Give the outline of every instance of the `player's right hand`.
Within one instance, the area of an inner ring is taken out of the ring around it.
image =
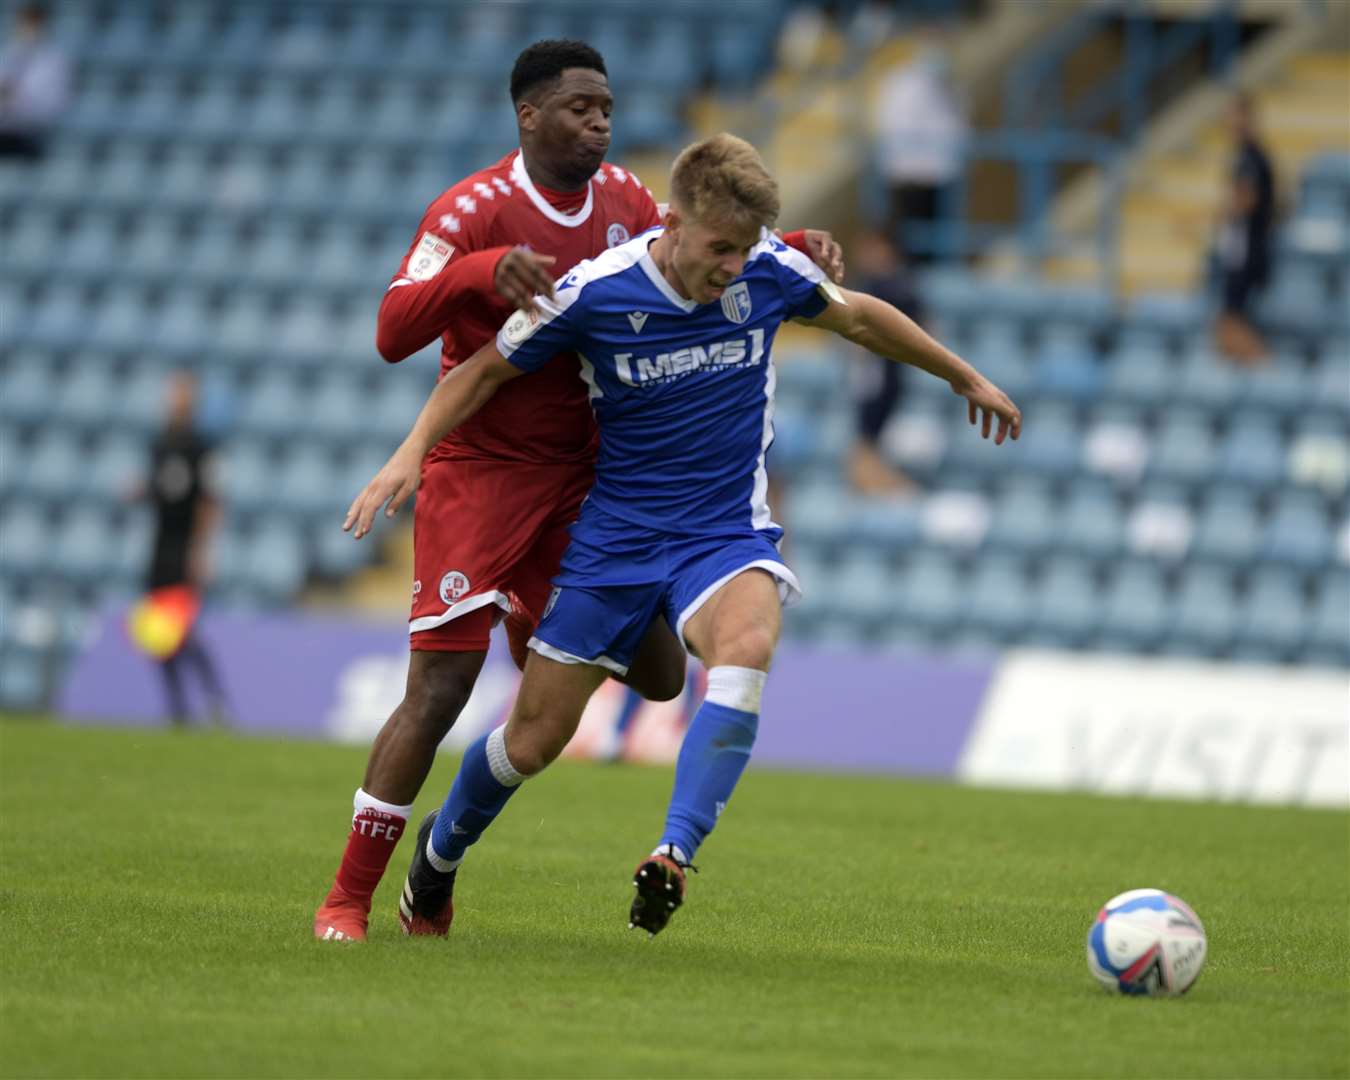
[[[534,297],[539,294],[554,299],[554,280],[550,269],[556,261],[555,257],[536,253],[525,246],[517,246],[502,256],[497,262],[494,274],[494,286],[499,294],[514,308],[519,308],[531,313],[537,313]]]
[[[392,518],[405,501],[415,492],[420,482],[421,456],[409,450],[405,443],[386,463],[350,505],[343,526],[343,531],[352,531],[354,539],[358,540],[371,531],[375,515],[387,503],[385,515]]]

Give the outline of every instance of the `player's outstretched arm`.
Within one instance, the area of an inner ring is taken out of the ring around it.
[[[504,359],[493,344],[488,344],[445,376],[434,389],[405,440],[350,506],[343,524],[344,531],[353,531],[354,539],[360,539],[371,530],[375,516],[387,502],[386,516],[393,517],[401,506],[417,489],[423,459],[428,451],[450,432],[473,416],[495,393],[500,384],[525,372]]]
[[[994,418],[999,418],[994,441],[1000,445],[1009,434],[1016,440],[1020,435],[1021,413],[1012,401],[994,384],[967,362],[938,342],[895,307],[869,294],[835,289],[826,310],[804,323],[833,331],[873,353],[913,365],[949,382],[954,393],[967,399],[970,423],[981,425],[981,437],[989,437]]]

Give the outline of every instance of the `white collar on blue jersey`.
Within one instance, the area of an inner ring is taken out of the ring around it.
[[[686,299],[679,294],[664,276],[650,255],[650,244],[664,233],[664,228],[657,227],[656,236],[650,236],[647,232],[637,239],[641,240],[645,239],[646,245],[639,260],[640,266],[658,290],[678,309],[687,313],[693,311],[700,305],[692,299]]]
[[[529,176],[523,157],[523,151],[518,150],[511,167],[511,173],[514,183],[522,189],[537,209],[548,219],[565,227],[577,227],[589,219],[593,208],[593,183],[588,180],[585,201],[581,208],[569,215],[556,209],[540,193]]]

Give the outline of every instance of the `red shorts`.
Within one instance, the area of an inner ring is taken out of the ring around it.
[[[486,651],[492,626],[506,614],[537,624],[551,590],[551,582],[569,541],[568,527],[574,522],[594,479],[590,463],[561,465],[453,460],[425,463],[414,509],[414,578],[410,630],[411,649],[439,651]]]

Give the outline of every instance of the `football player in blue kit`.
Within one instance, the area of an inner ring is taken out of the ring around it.
[[[769,515],[765,458],[773,437],[773,335],[787,318],[833,331],[868,350],[916,366],[948,381],[985,437],[1019,437],[1021,413],[999,389],[886,302],[834,287],[813,263],[769,234],[780,208],[777,187],[752,145],[725,133],[689,146],[672,166],[671,203],[661,225],[572,269],[556,285],[556,298],[537,297],[538,312],[516,311],[490,344],[441,380],[402,446],[352,504],[343,527],[365,536],[381,506],[391,516],[417,487],[422,458],[445,434],[472,415],[503,382],[538,369],[559,353],[576,352],[601,434],[594,485],[575,524],[509,720],[469,746],[444,806],[424,820],[401,902],[409,912],[431,917],[452,914],[452,891],[459,862],[522,783],[556,759],[573,735],[591,695],[610,673],[625,673],[645,629],[660,612],[708,671],[708,691],[684,738],[664,831],[655,850],[637,868],[629,923],[656,934],[683,900],[686,869],[732,794],[755,743],[761,696],[779,635],[782,606],[798,598],[800,584],[777,550],[782,531]]]

